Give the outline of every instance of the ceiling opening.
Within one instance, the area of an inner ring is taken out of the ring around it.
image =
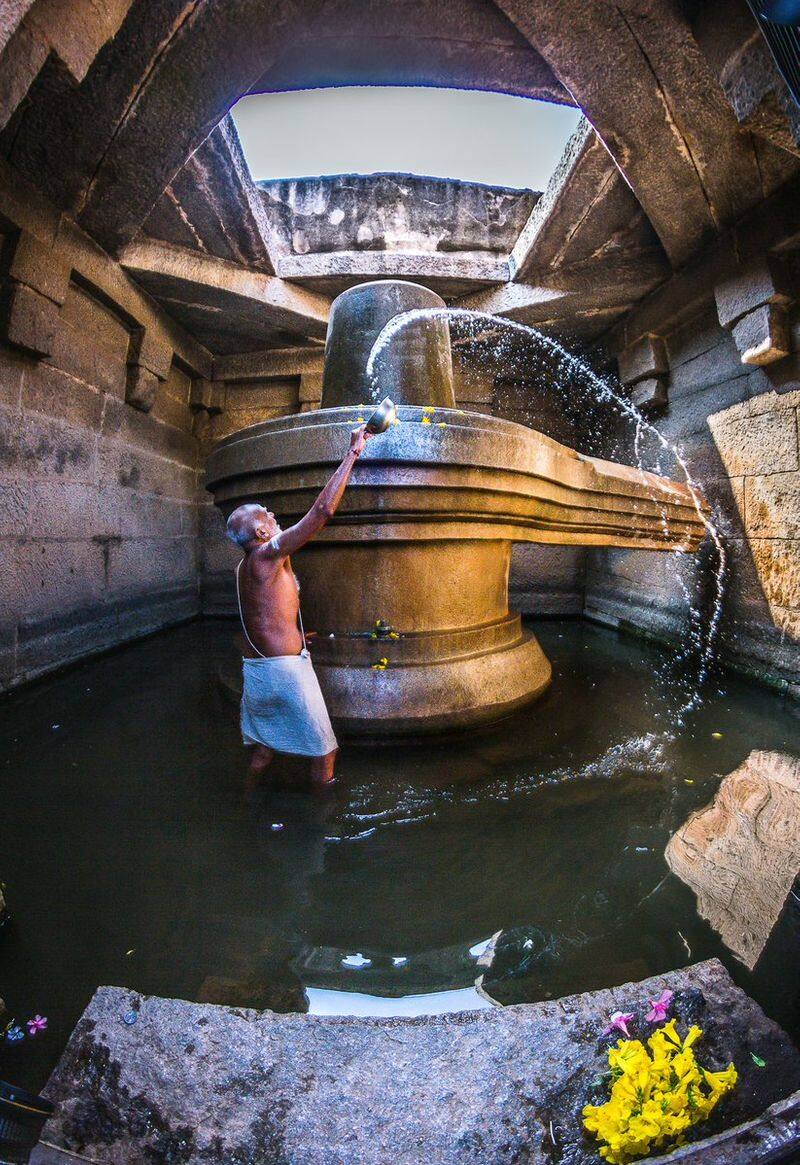
[[[494,92],[439,88],[356,86],[247,95],[231,110],[254,180],[340,174],[407,173],[543,191],[581,114],[572,107]]]

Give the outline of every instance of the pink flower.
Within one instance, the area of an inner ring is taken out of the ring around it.
[[[603,1035],[609,1035],[613,1030],[618,1030],[623,1033],[626,1038],[630,1038],[630,1033],[626,1025],[634,1020],[634,1013],[624,1013],[617,1011],[612,1014],[608,1027],[604,1030]]]
[[[667,1010],[671,1005],[674,998],[674,992],[666,988],[658,999],[649,1001],[651,1005],[651,1010],[647,1013],[646,1018],[647,1022],[652,1023],[661,1023],[665,1021],[667,1017]]]
[[[46,1030],[47,1026],[47,1018],[37,1014],[34,1018],[27,1021],[27,1026],[29,1030],[29,1034],[32,1038],[38,1032]]]

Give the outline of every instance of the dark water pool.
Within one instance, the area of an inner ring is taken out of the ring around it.
[[[38,1012],[48,1017],[48,1031],[0,1048],[0,1076],[41,1087],[97,984],[121,984],[149,993],[287,1010],[401,1012],[481,1005],[473,986],[489,936],[504,931],[486,987],[502,1002],[533,1000],[628,981],[713,955],[721,957],[739,983],[790,1031],[800,1031],[800,901],[791,894],[754,973],[746,972],[696,912],[694,896],[665,866],[664,845],[693,810],[710,802],[721,776],[734,770],[754,748],[800,756],[800,719],[776,694],[728,678],[673,743],[658,736],[670,717],[664,686],[655,681],[659,650],[588,624],[564,621],[536,627],[556,673],[548,696],[488,734],[408,747],[343,748],[338,793],[321,802],[287,786],[247,794],[235,712],[218,691],[215,672],[231,651],[232,623],[207,622],[174,629],[13,695],[0,704],[2,803],[0,874],[15,921],[0,937],[0,995],[19,1022]],[[294,770],[283,763],[276,774],[291,781]]]

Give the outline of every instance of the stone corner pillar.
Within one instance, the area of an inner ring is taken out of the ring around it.
[[[648,332],[618,354],[619,379],[628,391],[632,403],[646,416],[652,417],[663,414],[669,408],[667,384],[669,371],[668,355],[663,337]]]
[[[127,360],[126,403],[143,412],[150,412],[155,402],[160,383],[167,379],[172,364],[173,352],[171,348],[152,327],[136,328],[131,334]]]
[[[52,354],[62,306],[66,298],[72,267],[60,252],[56,243],[48,243],[23,230],[7,243],[2,258],[2,273],[0,277],[0,335],[10,345],[40,359]]]
[[[717,284],[714,290],[716,306],[720,325],[731,333],[743,364],[761,366],[783,359],[791,353],[791,336],[787,309],[795,296],[789,269],[778,257],[765,256],[742,267],[731,276]]]

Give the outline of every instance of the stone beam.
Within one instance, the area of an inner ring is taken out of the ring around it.
[[[436,0],[404,0],[403,4],[363,3],[327,3],[320,18],[293,41],[253,87],[253,93],[343,85],[431,85],[502,92],[570,105],[571,99],[548,65],[510,22],[493,5],[482,0],[458,0],[444,5]]]
[[[245,381],[321,374],[324,367],[324,348],[311,348],[271,349],[259,352],[250,352],[216,357],[214,361],[214,380],[223,382],[232,381]]]
[[[737,120],[675,0],[665,0],[653,12],[649,3],[628,6],[625,10],[601,0],[494,0],[548,62],[598,132],[653,225],[673,265],[680,266],[719,230],[737,219],[761,197],[761,184],[752,144],[740,133]]]
[[[576,315],[594,311],[617,312],[634,304],[668,276],[670,270],[662,256],[611,260],[561,269],[542,276],[537,283],[508,283],[501,287],[476,292],[458,300],[458,307],[513,319],[532,326],[544,323],[568,322]]]
[[[687,321],[714,298],[715,289],[726,287],[722,315],[732,323],[738,318],[733,291],[737,280],[766,262],[772,265],[773,260],[764,258],[770,252],[779,258],[800,248],[800,226],[796,209],[800,201],[800,176],[785,185],[724,235],[716,239],[699,255],[650,294],[604,337],[604,344],[608,351],[615,352],[633,343],[645,333],[666,334]],[[744,279],[741,286],[741,303],[747,303],[747,287],[767,286]]]
[[[75,81],[82,81],[101,46],[117,33],[133,0],[72,0],[67,5],[54,0],[13,0],[3,4],[0,18],[0,129],[4,126],[24,97],[51,53],[58,58]]]
[[[277,261],[277,274],[282,278],[301,281],[312,279],[347,278],[355,279],[394,278],[425,281],[430,279],[441,280],[454,280],[466,284],[506,283],[510,277],[508,261],[484,252],[415,252],[353,250],[300,255],[287,255]]]
[[[70,220],[57,212],[37,190],[24,181],[0,159],[0,232],[8,239],[2,252],[6,278],[39,297],[34,299],[23,291],[21,299],[35,305],[40,316],[47,316],[58,310],[64,293],[68,262],[70,279],[88,290],[108,306],[133,334],[141,330],[161,331],[180,360],[197,376],[209,377],[213,360],[210,352],[178,324],[159,310],[120,266]],[[12,325],[17,328],[22,322],[21,317]]]
[[[265,209],[263,198],[253,182],[231,117],[226,117],[177,173],[145,222],[144,233],[148,236],[183,246],[274,274],[273,229]]]
[[[241,95],[247,91],[319,6],[320,0],[273,0],[266,8],[262,0],[195,0],[191,3],[170,2],[139,5],[98,56],[80,87],[64,85],[56,79],[24,112],[14,138],[11,159],[29,178],[47,183],[46,193],[61,207],[74,211],[83,227],[113,255],[136,235],[167,186]]]
[[[582,119],[566,146],[565,151],[542,196],[534,207],[513,248],[510,258],[511,279],[528,282],[534,272],[585,261],[609,252],[653,247],[658,245],[657,239],[640,206],[602,142],[587,119]]]
[[[158,298],[184,299],[199,295],[204,306],[211,306],[217,310],[235,312],[241,304],[258,309],[266,324],[324,340],[331,301],[316,292],[298,287],[279,278],[190,250],[151,240],[143,240],[127,246],[120,257],[121,264],[135,279],[143,281],[150,292]]]

